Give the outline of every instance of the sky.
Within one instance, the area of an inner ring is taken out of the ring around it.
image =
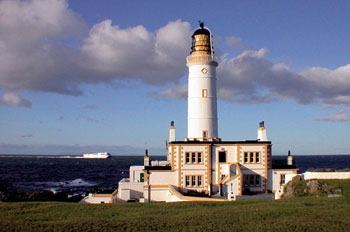
[[[62,0],[0,0],[0,154],[78,154],[86,152],[109,152],[113,155],[142,155],[147,147],[152,155],[166,155],[165,143],[168,138],[170,121],[175,121],[177,141],[187,137],[187,69],[185,61],[190,52],[191,36],[201,19],[213,34],[215,53],[219,60],[217,75],[219,137],[225,140],[256,140],[258,123],[264,120],[268,138],[273,143],[273,155],[285,155],[289,149],[295,155],[350,154],[350,145],[348,133],[350,126],[350,23],[350,1],[168,1]]]

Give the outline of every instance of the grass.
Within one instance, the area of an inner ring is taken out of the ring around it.
[[[44,202],[10,203],[0,203],[0,231],[339,231],[350,230],[350,180],[326,180],[327,184],[332,187],[344,187],[344,196],[339,198],[317,197],[301,197],[284,199],[277,201],[247,201],[224,203],[201,203],[197,202],[175,203],[164,203],[142,204],[134,203],[95,205],[86,205],[70,203]]]

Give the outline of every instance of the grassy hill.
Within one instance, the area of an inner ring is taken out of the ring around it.
[[[344,190],[344,195],[338,198],[318,197],[303,197],[284,199],[277,201],[246,201],[227,203],[164,203],[142,204],[135,203],[95,205],[86,205],[71,203],[42,202],[0,203],[0,231],[244,231],[339,231],[350,230],[350,180],[340,181],[327,181],[330,186],[342,186]]]

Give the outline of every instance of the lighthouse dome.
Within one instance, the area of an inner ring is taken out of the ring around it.
[[[206,28],[200,28],[198,29],[193,33],[192,37],[194,37],[196,35],[210,35],[209,29],[208,31]]]

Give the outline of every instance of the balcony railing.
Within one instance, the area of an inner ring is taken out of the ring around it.
[[[199,54],[197,55],[193,55],[187,56],[186,60],[188,64],[190,62],[209,61],[214,61],[218,62],[218,58],[215,56],[208,54]]]

